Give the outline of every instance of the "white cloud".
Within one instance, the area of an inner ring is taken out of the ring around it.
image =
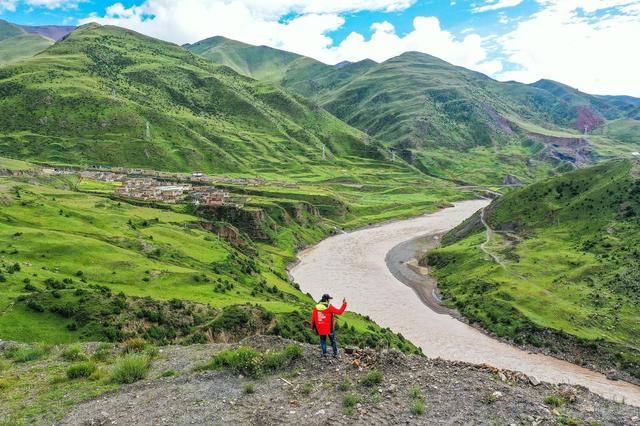
[[[0,0],[0,13],[6,11],[15,12],[18,5],[20,4],[24,4],[28,6],[46,8],[51,10],[56,9],[72,9],[77,8],[78,4],[88,0]]]
[[[528,19],[521,21],[513,31],[498,38],[498,43],[510,62],[516,65],[518,69],[497,74],[501,80],[512,79],[525,82],[532,82],[544,77],[563,82],[586,92],[602,94],[625,94],[640,97],[640,57],[629,48],[640,38],[640,10],[638,1],[620,0],[538,0],[543,9]],[[606,9],[617,8],[616,10],[603,13]]]
[[[496,10],[513,7],[517,6],[523,2],[523,0],[487,0],[484,5],[475,7],[472,10],[472,12],[477,13]]]
[[[491,74],[501,71],[503,65],[498,61],[487,61],[487,52],[483,45],[483,38],[473,33],[467,35],[462,39],[458,39],[451,33],[441,28],[439,20],[435,17],[416,17],[413,22],[413,30],[403,36],[399,36],[392,25],[386,21],[372,25],[372,35],[368,41],[359,33],[352,33],[336,47],[325,49],[326,54],[336,60],[349,60],[353,61],[370,58],[378,61],[382,61],[407,51],[417,51],[430,54],[455,64],[483,72]]]
[[[8,11],[12,12],[16,10],[16,8],[17,0],[0,0],[0,13],[4,11]]]
[[[337,63],[344,60],[355,61],[367,58],[381,61],[408,51],[418,51],[431,54],[456,64],[487,73],[498,73],[502,68],[500,61],[488,61],[482,38],[470,30],[461,40],[440,27],[440,21],[434,17],[416,17],[413,22],[413,30],[402,36],[398,35],[393,25],[387,21],[372,23],[371,28],[372,33],[369,39],[357,32],[350,33],[337,47],[327,34],[343,26],[346,19],[340,14],[364,10],[398,11],[411,6],[415,0],[279,0],[266,2],[262,0],[185,0],[178,2],[167,0],[148,0],[141,5],[128,8],[119,3],[110,6],[103,17],[93,16],[82,21],[123,26],[158,38],[179,43],[194,42],[215,35],[220,35],[248,43],[274,47],[309,56],[328,63]],[[286,16],[294,16],[286,21],[281,20]]]

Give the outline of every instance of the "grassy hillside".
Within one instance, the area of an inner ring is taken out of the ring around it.
[[[252,77],[276,82],[314,100],[345,121],[394,148],[397,154],[427,173],[436,176],[471,183],[499,183],[507,173],[531,181],[544,176],[565,162],[582,165],[601,157],[620,155],[614,135],[583,138],[584,129],[590,132],[611,119],[636,119],[640,110],[637,104],[621,100],[591,96],[555,82],[545,80],[529,85],[514,82],[500,83],[485,76],[421,53],[409,52],[378,64],[372,61],[336,66],[330,66],[302,56],[265,47],[251,46],[225,39],[215,38],[198,43],[191,48],[194,52]]]
[[[266,46],[255,46],[217,36],[184,46],[191,51],[214,62],[228,66],[240,73],[256,79],[279,83],[290,73],[299,73],[307,75],[323,71],[327,66],[319,61],[289,52],[271,48]]]
[[[35,34],[29,33],[21,28],[6,21],[0,19],[0,65],[18,61],[25,58],[31,57],[52,45],[54,41],[39,34]]]
[[[362,145],[362,134],[301,97],[269,84],[255,81],[237,74],[228,67],[216,65],[194,55],[183,48],[116,27],[104,27],[91,24],[80,28],[35,58],[0,69],[0,127],[4,131],[0,141],[0,153],[15,158],[72,163],[100,163],[146,167],[167,170],[231,171],[258,174],[308,171],[320,164],[324,144],[327,157],[343,167],[349,165],[349,156],[361,159],[384,158],[376,144]]]
[[[608,162],[537,183],[511,192],[491,204],[486,211],[486,221],[495,232],[484,248],[503,264],[498,264],[480,249],[486,238],[485,230],[476,217],[447,235],[445,246],[428,254],[428,262],[435,267],[435,273],[448,303],[490,331],[521,343],[545,346],[558,353],[570,352],[575,343],[584,350],[574,360],[603,366],[620,367],[640,379],[640,357],[640,290],[638,286],[640,265],[640,163],[627,160]]]
[[[336,226],[355,226],[434,210],[444,200],[454,201],[463,196],[443,187],[406,187],[408,180],[386,176],[357,189],[334,182],[307,183],[293,189],[266,185],[247,188],[229,184],[234,193],[250,195],[248,204],[241,208],[227,206],[215,208],[130,202],[115,197],[113,191],[118,184],[93,181],[74,175],[48,177],[28,163],[1,158],[0,203],[0,242],[0,329],[4,340],[56,343],[80,341],[119,341],[134,337],[160,343],[234,339],[253,333],[270,333],[305,341],[314,340],[306,325],[308,311],[314,302],[295,287],[287,277],[286,266],[295,259],[296,249],[330,235]],[[346,343],[376,346],[381,340],[410,351],[416,349],[397,336],[356,315],[348,314],[342,324],[341,339]]]

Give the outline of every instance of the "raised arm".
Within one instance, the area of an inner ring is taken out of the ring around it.
[[[334,314],[339,315],[340,315],[344,312],[347,307],[347,304],[345,300],[343,300],[343,302],[340,308],[336,308],[331,305],[332,310]]]

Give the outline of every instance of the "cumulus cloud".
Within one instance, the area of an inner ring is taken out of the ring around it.
[[[336,47],[325,49],[328,55],[333,56],[334,60],[359,60],[367,58],[382,61],[407,51],[417,51],[430,54],[455,64],[486,73],[491,74],[501,71],[502,65],[500,61],[494,60],[487,60],[487,51],[483,44],[483,38],[473,32],[460,39],[456,38],[453,34],[441,28],[439,20],[435,17],[416,17],[413,22],[413,30],[402,36],[397,34],[392,24],[385,22],[373,24],[371,28],[373,32],[370,39],[366,40],[361,34],[353,32],[349,35]]]
[[[0,13],[4,11],[8,11],[13,12],[16,10],[16,6],[17,2],[16,0],[0,0]]]
[[[472,8],[472,12],[478,13],[496,10],[513,7],[517,6],[523,2],[523,0],[487,0],[483,5]]]
[[[51,10],[56,9],[71,9],[76,8],[78,4],[87,0],[0,0],[0,13],[4,11],[15,12],[18,5],[23,4],[28,6],[46,8]]]
[[[104,16],[94,16],[84,19],[82,23],[93,21],[126,27],[158,38],[179,43],[190,43],[215,35],[220,35],[248,43],[269,46],[295,52],[329,63],[336,63],[346,60],[355,61],[367,58],[382,61],[407,51],[418,51],[431,54],[456,64],[491,74],[502,70],[501,62],[488,59],[483,39],[472,31],[459,38],[441,28],[439,20],[435,17],[416,17],[413,22],[413,30],[403,35],[398,35],[393,25],[387,21],[372,23],[370,38],[354,31],[337,45],[328,34],[342,27],[346,23],[343,14],[364,10],[393,11],[404,10],[413,4],[416,0],[326,0],[321,2],[313,0],[278,0],[266,2],[262,0],[186,0],[179,2],[168,0],[148,0],[140,6],[126,7],[119,3],[109,6]]]
[[[519,22],[514,30],[498,38],[498,43],[509,62],[516,68],[497,74],[501,80],[512,80],[532,82],[544,77],[563,82],[586,92],[604,94],[624,94],[640,96],[640,57],[628,49],[640,37],[640,9],[638,1],[620,0],[538,0],[543,8],[530,18]]]

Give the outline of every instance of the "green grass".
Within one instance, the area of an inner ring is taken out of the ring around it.
[[[415,401],[411,404],[410,408],[410,412],[414,415],[423,415],[425,412],[425,405],[423,401]]]
[[[468,235],[449,239],[449,245],[428,254],[428,262],[435,267],[435,274],[448,303],[493,332],[521,343],[540,345],[556,345],[553,341],[545,340],[543,330],[553,330],[559,334],[557,339],[567,339],[571,336],[587,348],[584,354],[596,354],[611,363],[621,364],[629,372],[638,375],[637,362],[640,358],[638,323],[640,292],[637,286],[638,257],[640,200],[640,184],[638,180],[638,164],[632,161],[613,161],[534,184],[511,192],[492,204],[489,209],[488,222],[497,231],[487,248],[505,263],[506,271],[485,255],[478,246],[486,240],[481,226],[476,224]]]
[[[107,164],[186,172],[196,170],[269,176],[294,175],[301,172],[324,176],[324,162],[338,169],[349,169],[360,162],[390,158],[378,143],[364,146],[361,133],[303,98],[278,86],[249,79],[195,55],[181,47],[116,27],[89,24],[81,27],[39,55],[19,63],[6,65],[0,74],[0,128],[4,129],[0,142],[0,155],[59,164]],[[47,101],[35,105],[28,99],[46,93]],[[322,145],[327,148],[327,161],[322,160]]]
[[[586,108],[587,116],[601,117],[612,122],[594,132],[607,136],[593,138],[591,146],[598,155],[605,155],[633,138],[638,133],[626,131],[637,126],[640,114],[636,105],[588,95],[556,82],[545,80],[529,85],[513,82],[500,83],[480,74],[452,65],[432,56],[415,52],[408,52],[378,64],[368,60],[340,67],[333,67],[303,56],[262,46],[253,46],[220,37],[214,37],[187,47],[193,52],[256,79],[279,83],[319,103],[345,122],[368,133],[370,139],[380,140],[423,171],[431,175],[476,184],[499,184],[507,173],[529,181],[542,177],[559,165],[557,160],[545,156],[542,143],[534,143],[530,136],[551,141],[564,138],[573,139],[583,138],[582,112]],[[636,118],[618,125],[619,118]]]
[[[54,41],[38,34],[29,33],[18,27],[3,20],[0,20],[0,65],[15,62],[35,55],[52,45]]]
[[[67,378],[72,380],[74,379],[87,378],[91,376],[95,372],[97,368],[95,364],[91,362],[83,362],[81,363],[75,364],[71,366],[67,369]]]
[[[147,376],[150,366],[150,359],[144,355],[131,354],[133,355],[127,355],[118,360],[111,375],[111,379],[114,383],[125,384],[130,384],[143,379]]]
[[[243,386],[243,390],[245,394],[252,394],[255,392],[254,385],[251,383],[245,383]]]
[[[215,355],[213,359],[201,368],[205,369],[224,369],[253,378],[257,378],[267,374],[282,370],[288,367],[296,360],[302,356],[302,348],[298,345],[292,344],[281,350],[261,353],[250,347],[243,347],[233,350],[224,350]]]
[[[372,387],[382,383],[383,379],[383,375],[380,371],[376,370],[373,370],[365,375],[360,381],[360,384],[365,387]]]

